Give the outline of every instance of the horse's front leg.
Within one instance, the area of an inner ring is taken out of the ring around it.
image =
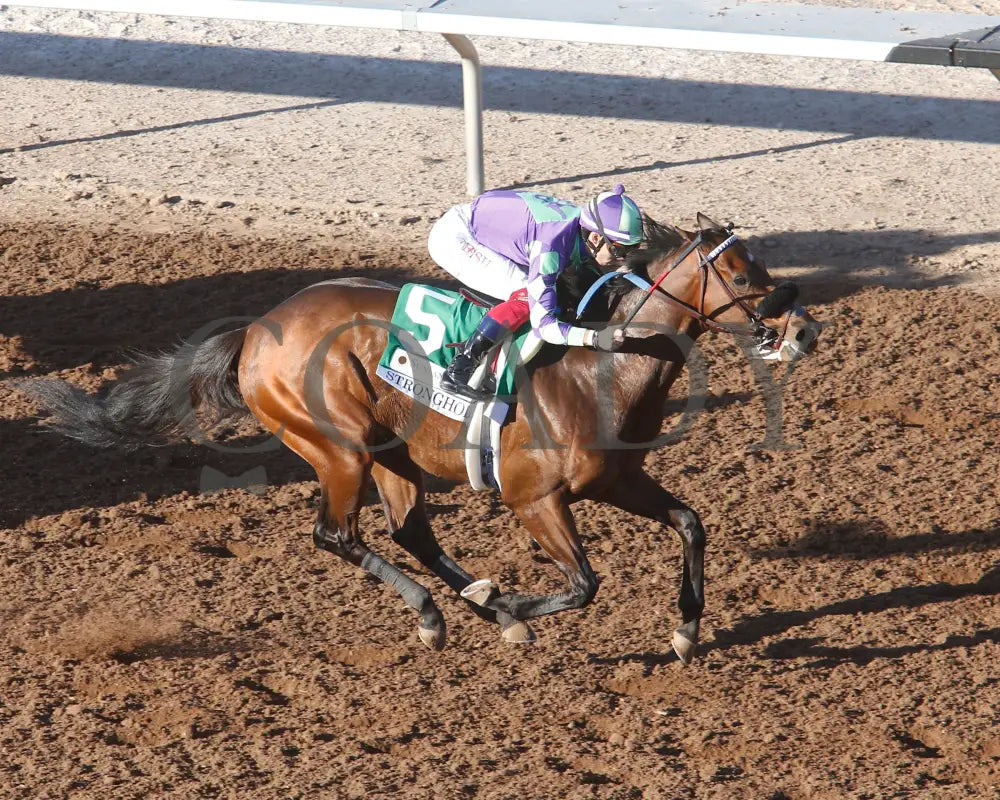
[[[640,471],[622,478],[598,498],[631,513],[660,522],[673,528],[680,536],[683,546],[684,562],[682,582],[678,603],[684,624],[675,630],[672,641],[673,648],[683,664],[689,664],[695,655],[704,603],[704,576],[703,567],[706,538],[705,530],[697,513],[665,489],[646,473]]]
[[[582,607],[590,603],[596,594],[599,582],[585,554],[568,503],[558,494],[550,494],[532,502],[511,506],[526,529],[568,579],[568,591],[549,595],[529,595],[514,593],[499,593],[494,587],[480,596],[479,602],[495,611],[508,613],[515,619],[522,620]]]

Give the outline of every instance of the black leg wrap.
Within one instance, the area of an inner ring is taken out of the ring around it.
[[[393,540],[407,551],[416,557],[422,565],[443,581],[458,594],[475,579],[466,571],[447,555],[434,538],[430,528],[424,523],[412,522],[408,520],[399,529],[391,533]],[[476,615],[488,622],[500,622],[496,611],[467,600],[469,606]],[[512,624],[513,620],[506,624]]]
[[[320,516],[314,527],[313,538],[315,546],[332,553],[363,569],[397,591],[407,606],[416,610],[421,616],[421,624],[418,632],[423,643],[437,650],[444,648],[446,631],[443,618],[427,589],[405,575],[397,568],[366,548],[357,533],[357,514],[349,514],[346,521],[346,529],[331,528],[324,517],[325,508],[321,507]]]
[[[586,570],[570,577],[570,590],[562,594],[544,595],[502,594],[490,600],[488,605],[499,613],[506,614],[518,620],[525,620],[570,609],[578,609],[590,604],[597,593],[599,582],[596,575],[587,565]]]
[[[361,567],[380,580],[396,589],[408,606],[426,616],[433,604],[426,589],[404,575],[397,569],[375,554],[368,551],[361,560]]]

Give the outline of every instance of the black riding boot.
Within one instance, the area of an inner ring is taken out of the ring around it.
[[[469,386],[469,382],[484,356],[488,354],[497,343],[477,329],[462,346],[446,369],[441,379],[441,385],[445,390],[469,399],[479,401],[488,401],[493,399],[496,387],[493,375],[487,372],[479,389],[475,389]]]

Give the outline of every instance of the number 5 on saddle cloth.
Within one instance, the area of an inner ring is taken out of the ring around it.
[[[499,488],[499,434],[516,392],[515,372],[535,355],[543,343],[526,325],[509,341],[499,348],[496,357],[481,366],[473,381],[478,385],[486,369],[496,366],[496,399],[489,403],[477,403],[444,390],[440,386],[441,375],[456,352],[455,344],[464,342],[475,330],[489,309],[471,302],[457,292],[416,284],[406,284],[402,288],[393,313],[387,346],[377,368],[379,377],[420,403],[452,419],[462,421],[468,418],[466,464],[472,487],[478,490]]]

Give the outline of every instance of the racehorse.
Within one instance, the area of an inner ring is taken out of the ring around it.
[[[371,550],[360,536],[358,517],[370,478],[376,483],[393,540],[466,600],[481,617],[499,624],[507,641],[532,641],[528,619],[587,606],[599,587],[574,522],[571,504],[584,499],[606,503],[674,528],[683,544],[683,574],[678,603],[682,620],[671,641],[681,661],[688,664],[695,654],[704,602],[703,561],[706,533],[697,513],[645,473],[642,465],[663,422],[665,397],[681,371],[692,342],[708,330],[746,337],[780,360],[795,360],[813,349],[821,325],[795,301],[795,286],[774,285],[764,266],[732,232],[699,213],[696,233],[649,222],[648,246],[629,257],[630,271],[643,277],[644,286],[622,294],[605,318],[609,329],[627,323],[627,338],[617,351],[609,338],[608,353],[575,347],[529,362],[530,390],[521,389],[501,438],[501,499],[566,577],[566,590],[546,596],[504,592],[487,581],[477,581],[442,550],[432,532],[424,499],[422,470],[453,482],[466,479],[463,450],[450,443],[461,441],[462,423],[429,411],[375,375],[399,289],[383,282],[351,278],[321,282],[299,292],[247,326],[138,361],[134,369],[96,396],[61,382],[42,382],[33,388],[57,431],[94,445],[134,447],[158,438],[190,434],[199,407],[223,416],[249,413],[314,468],[322,490],[313,543],[390,584],[419,615],[418,637],[430,648],[445,646],[446,624],[429,591]]]

